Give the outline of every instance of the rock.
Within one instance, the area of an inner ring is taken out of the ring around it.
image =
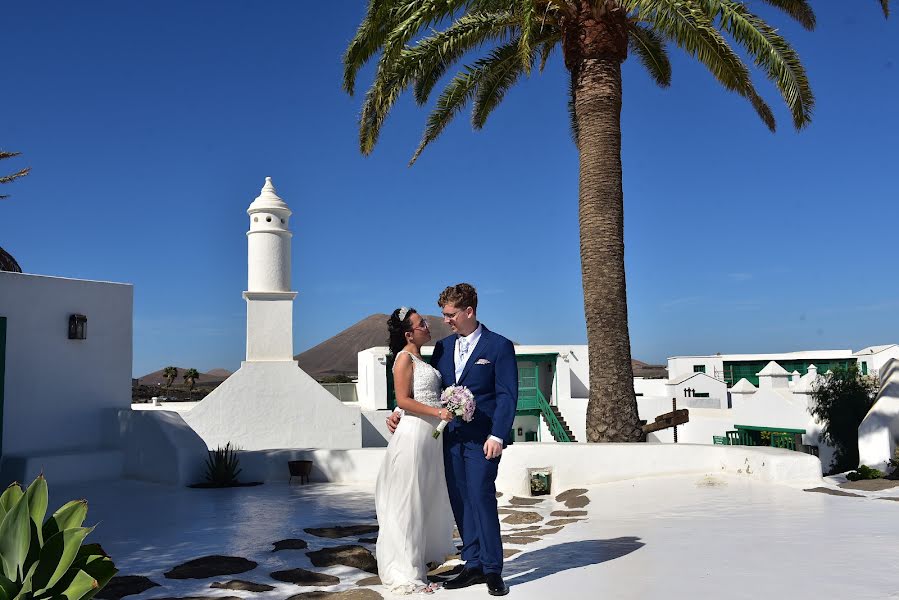
[[[565,506],[570,509],[577,508],[582,508],[586,506],[590,503],[590,499],[586,496],[576,496],[572,497],[565,501]]]
[[[195,596],[173,597],[158,597],[147,600],[245,600],[238,596],[214,596]]]
[[[501,498],[503,495],[503,493],[498,491],[495,494],[496,498]]]
[[[301,586],[326,586],[340,584],[340,578],[330,575],[307,570],[300,568],[295,568],[287,570],[277,571],[270,574],[273,579],[288,583],[292,583]]]
[[[304,540],[300,539],[285,539],[273,543],[274,547],[273,552],[284,550],[292,550],[305,549],[308,547],[308,543]]]
[[[143,576],[118,576],[112,578],[103,589],[96,594],[97,598],[105,600],[119,600],[125,596],[139,594],[153,587],[157,587],[160,585]]]
[[[588,491],[587,489],[569,489],[557,495],[555,499],[559,502],[565,502],[570,499],[579,496],[585,495]]]
[[[305,532],[318,537],[333,539],[354,536],[358,536],[376,532],[378,531],[378,525],[351,525],[349,526],[341,526],[318,528],[308,528],[304,529]]]
[[[518,512],[518,513],[507,515],[501,522],[511,525],[524,525],[536,523],[543,520],[543,517],[539,514],[535,512]]]
[[[511,535],[515,535],[519,532],[525,532],[537,530],[542,527],[539,525],[530,525],[532,526],[519,527],[514,529],[510,529],[505,532]]]
[[[498,514],[519,514],[520,510],[514,510],[509,508],[503,507],[497,508]]]
[[[302,600],[327,598],[330,600],[378,600],[383,598],[379,593],[369,589],[352,589],[338,592],[318,591],[305,592],[291,596],[286,600]]]
[[[340,565],[356,568],[375,574],[377,573],[377,564],[375,559],[371,552],[362,546],[356,545],[343,545],[323,549],[307,553],[314,566],[319,567],[324,567]]]
[[[579,510],[572,510],[568,511],[564,510],[551,511],[551,516],[560,517],[584,517],[588,515],[587,511]]]
[[[525,506],[532,506],[541,503],[543,499],[534,498],[530,498],[512,497],[509,501],[510,505]]]
[[[501,536],[502,544],[516,544],[521,545],[528,544],[540,541],[540,538],[535,537],[517,536]]]
[[[241,580],[232,580],[227,582],[215,582],[210,585],[210,588],[255,592],[264,592],[274,590],[274,586]]]
[[[581,521],[585,521],[587,519],[568,518],[566,519],[559,519],[548,521],[545,525],[552,526],[562,526]]]
[[[379,576],[375,575],[358,580],[356,583],[357,586],[370,586],[381,585],[382,583]]]
[[[507,559],[521,552],[521,550],[517,549],[508,549],[504,548],[503,551],[503,556],[506,560]]]
[[[893,488],[899,486],[899,480],[875,479],[870,480],[848,481],[839,485],[840,488],[847,489],[867,491],[880,491]]]
[[[520,533],[510,532],[508,535],[512,537],[529,537],[547,535],[552,535],[557,533],[563,529],[563,527],[554,527],[556,528],[536,529],[537,530],[524,531]]]
[[[257,563],[241,557],[212,555],[191,560],[175,567],[163,575],[169,579],[198,579],[243,573],[258,567]]]
[[[831,488],[821,487],[815,487],[813,488],[804,489],[803,491],[810,492],[822,493],[830,495],[838,496],[853,497],[865,497],[862,495]]]

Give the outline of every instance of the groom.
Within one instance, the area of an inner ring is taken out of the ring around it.
[[[497,596],[506,595],[510,590],[502,580],[503,554],[496,498],[495,481],[502,453],[509,440],[517,405],[518,389],[517,365],[513,345],[509,340],[487,329],[477,321],[477,294],[474,287],[465,282],[445,288],[438,300],[444,320],[456,334],[437,342],[430,362],[441,374],[444,387],[459,385],[467,387],[474,394],[476,409],[473,420],[467,423],[458,418],[451,422],[444,432],[444,458],[449,498],[463,544],[461,556],[466,565],[457,577],[444,583],[444,589],[456,589],[486,582],[489,594]],[[396,412],[387,421],[392,432],[400,417]]]

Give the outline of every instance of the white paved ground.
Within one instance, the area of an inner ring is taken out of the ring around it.
[[[899,597],[899,503],[879,497],[899,497],[899,488],[881,492],[858,492],[865,497],[837,497],[785,486],[724,477],[678,476],[613,483],[588,487],[588,519],[546,536],[536,543],[512,546],[523,551],[507,561],[504,574],[512,589],[510,598],[596,599],[793,598],[879,599]],[[357,538],[338,540],[319,539],[303,532],[304,527],[375,523],[371,488],[330,484],[296,485],[272,483],[256,487],[215,490],[176,488],[133,482],[117,482],[65,488],[51,483],[51,510],[70,498],[85,497],[89,502],[88,522],[100,525],[88,539],[102,544],[121,570],[120,575],[144,575],[162,585],[127,600],[193,596],[232,596],[286,599],[293,594],[318,589],[333,591],[356,588],[355,581],[370,575],[347,567],[315,569],[302,549],[271,552],[273,541],[299,537],[309,541],[309,550],[355,542]],[[260,563],[253,571],[229,577],[180,581],[164,579],[163,572],[187,560],[211,554],[241,556]],[[326,588],[305,588],[273,581],[268,573],[297,566],[340,576],[342,584]],[[256,593],[209,589],[209,582],[239,579],[276,585],[274,592]],[[485,586],[463,590],[438,592],[437,597],[453,600],[488,598]],[[549,498],[537,510],[551,520],[550,511],[566,508]]]

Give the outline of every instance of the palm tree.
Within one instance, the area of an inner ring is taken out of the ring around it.
[[[189,399],[192,399],[192,389],[194,388],[196,380],[200,378],[199,372],[195,368],[185,369],[183,376],[184,383],[187,385],[189,392]]]
[[[8,253],[0,246],[0,271],[5,271],[22,273],[21,268],[13,256]],[[0,176],[0,184],[6,184],[26,175],[30,172],[30,168],[24,168],[10,175]],[[17,152],[8,152],[0,150],[0,160],[15,157],[21,154]],[[10,195],[0,195],[0,199],[6,199]]]
[[[445,86],[428,118],[422,140],[413,155],[410,165],[468,103],[472,104],[471,124],[479,130],[513,84],[536,68],[541,71],[558,46],[570,75],[569,106],[574,139],[579,151],[579,207],[580,247],[590,370],[590,396],[587,411],[587,439],[592,442],[635,441],[643,439],[634,392],[627,315],[623,236],[623,206],[620,115],[622,99],[621,65],[631,51],[660,87],[670,85],[671,67],[666,48],[670,42],[706,66],[723,87],[746,98],[770,130],[776,129],[773,113],[752,84],[749,68],[733,48],[735,43],[777,87],[791,113],[794,127],[800,130],[810,122],[814,98],[798,54],[777,30],[748,9],[747,2],[732,0],[369,0],[367,12],[344,55],[344,90],[353,95],[359,69],[378,54],[374,80],[365,97],[360,117],[360,147],[363,154],[372,153],[387,115],[401,93],[410,88],[416,101],[423,106],[442,77],[470,52],[488,48],[484,56],[464,66]],[[810,31],[816,19],[808,0],[760,0],[779,9]],[[886,16],[889,0],[878,0]]]
[[[173,366],[169,366],[164,368],[162,374],[164,379],[166,383],[166,396],[169,396],[169,392],[173,381],[177,378],[178,374],[178,369]]]

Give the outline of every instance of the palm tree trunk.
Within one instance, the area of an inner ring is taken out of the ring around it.
[[[579,173],[579,213],[582,271],[590,373],[590,395],[587,410],[587,441],[592,442],[630,442],[643,440],[635,399],[628,327],[624,256],[623,204],[620,117],[622,98],[621,64],[626,57],[627,43],[626,22],[622,13],[616,12],[599,17],[588,12],[568,30],[564,41],[567,64],[572,75],[573,104],[580,160]]]

